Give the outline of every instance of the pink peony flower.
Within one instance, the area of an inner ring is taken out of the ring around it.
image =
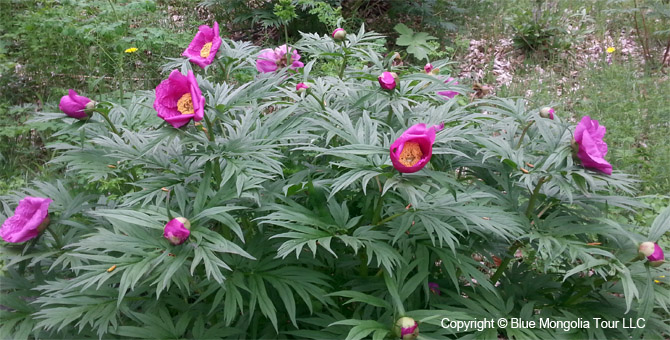
[[[407,317],[403,317],[398,319],[396,323],[396,335],[400,337],[400,339],[405,340],[415,340],[418,336],[419,333],[418,324],[413,318]]]
[[[189,71],[187,76],[182,75],[178,70],[173,70],[167,79],[163,80],[156,88],[156,98],[154,104],[154,108],[158,113],[158,117],[163,119],[176,128],[186,125],[190,120],[201,121],[204,116],[204,111],[205,99],[201,92],[194,75],[192,71]]]
[[[430,290],[433,294],[440,295],[441,295],[441,293],[440,288],[438,284],[434,282],[428,282],[428,286]]]
[[[411,173],[419,171],[430,161],[432,154],[432,148],[436,135],[436,131],[443,129],[443,124],[433,126],[427,129],[425,124],[421,123],[414,125],[408,129],[397,139],[393,143],[390,148],[390,155],[392,163],[396,170],[403,173]]]
[[[652,264],[660,264],[664,262],[664,253],[661,247],[656,243],[650,241],[641,243],[639,248],[639,252],[646,256],[648,260]]]
[[[79,96],[74,90],[70,89],[68,91],[68,95],[62,97],[59,104],[59,109],[69,116],[78,119],[82,119],[89,118],[85,111],[87,109],[91,109],[93,106],[88,104],[91,103],[96,104],[92,100],[88,98],[83,96]]]
[[[384,71],[378,78],[379,83],[382,88],[388,90],[393,90],[396,86],[396,78],[398,77],[396,73],[392,72]]]
[[[179,245],[183,243],[187,240],[190,235],[190,222],[186,218],[182,217],[178,217],[173,219],[167,223],[164,229],[164,236],[168,241],[174,245]]]
[[[542,107],[540,111],[540,116],[543,118],[548,118],[552,120],[554,119],[554,115],[555,111],[553,108],[549,107]]]
[[[425,73],[430,74],[433,70],[434,68],[432,64],[428,63],[424,66],[424,69]]]
[[[6,219],[0,229],[0,237],[7,242],[15,243],[19,243],[27,241],[36,237],[45,229],[49,223],[48,210],[50,204],[52,200],[48,198],[32,197],[28,196],[19,201],[14,215]]]
[[[273,72],[280,68],[286,67],[287,63],[286,57],[287,51],[287,45],[283,45],[274,49],[263,49],[257,58],[256,65],[258,72],[264,73]],[[294,70],[298,68],[305,67],[303,63],[299,61],[301,57],[295,48],[291,48],[291,56],[289,61],[291,65],[290,68]]]
[[[345,39],[346,37],[347,32],[342,28],[336,28],[332,33],[332,35],[333,39],[338,40],[340,41]]]
[[[588,116],[584,116],[575,129],[574,138],[578,146],[578,150],[577,155],[581,161],[583,166],[587,168],[593,168],[606,174],[611,175],[613,166],[604,159],[608,150],[607,145],[603,140],[606,130],[605,126],[600,126],[597,120],[593,120]]]
[[[198,31],[186,50],[181,55],[189,58],[190,62],[194,63],[203,68],[212,63],[222,42],[220,36],[219,27],[217,22],[214,22],[213,27],[211,27],[204,25],[199,26],[199,31]]]
[[[310,88],[310,85],[309,85],[305,83],[298,83],[296,86],[296,91],[299,92],[303,92]]]
[[[441,95],[449,99],[451,99],[458,95],[459,93],[455,91],[441,91],[436,93],[439,95]],[[456,78],[450,77],[445,81],[445,83],[449,83],[453,82],[453,85],[457,85],[459,84],[457,80],[456,82],[455,79]]]

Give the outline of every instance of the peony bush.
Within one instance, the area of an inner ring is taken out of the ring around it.
[[[529,107],[522,99],[489,98],[467,101],[469,90],[439,70],[450,67],[444,59],[423,66],[400,63],[392,52],[384,56],[383,37],[372,32],[335,30],[330,37],[305,32],[296,44],[265,49],[219,36],[218,24],[202,26],[182,56],[165,64],[166,78],[153,90],[136,92],[126,103],[95,102],[72,91],[61,102],[61,112],[40,113],[35,121],[59,120],[70,124],[49,147],[59,155],[52,161],[67,170],[58,182],[37,182],[2,199],[3,263],[0,338],[42,338],[348,339],[541,338],[661,338],[670,333],[666,320],[670,295],[662,248],[670,223],[670,209],[666,209],[650,227],[624,224],[611,212],[632,213],[645,206],[634,198],[635,179],[612,168],[606,160],[605,128],[587,116],[576,126],[559,110]],[[496,323],[482,329],[445,327],[451,321],[501,319],[572,321],[573,327],[517,328]],[[644,328],[582,326],[598,318],[611,321],[644,319]],[[319,64],[333,64],[337,74],[317,73]]]

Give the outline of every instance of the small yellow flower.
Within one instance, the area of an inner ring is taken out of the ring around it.
[[[610,54],[616,51],[615,47],[609,47],[606,49],[607,53],[611,53]]]
[[[659,283],[661,282],[658,280],[654,280],[654,282],[658,284]]]
[[[137,51],[139,49],[135,47],[132,47],[127,49],[123,52],[128,53],[133,53]]]

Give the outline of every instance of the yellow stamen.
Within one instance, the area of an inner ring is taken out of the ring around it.
[[[200,52],[200,56],[203,58],[207,58],[210,54],[211,52],[212,42],[210,42],[205,44],[204,44]]]
[[[399,162],[404,165],[410,167],[416,164],[422,159],[423,153],[418,142],[406,142],[401,153],[399,157]]]
[[[192,97],[190,93],[185,93],[185,94],[181,96],[177,103],[177,109],[180,113],[185,114],[194,114],[194,109],[192,99]]]

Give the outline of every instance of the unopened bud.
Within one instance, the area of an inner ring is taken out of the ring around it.
[[[167,223],[164,229],[164,236],[168,241],[174,245],[179,245],[183,243],[187,240],[190,235],[190,231],[191,225],[187,218],[182,217],[178,217],[173,219]]]
[[[403,340],[413,340],[417,339],[419,333],[418,324],[413,318],[407,317],[403,317],[398,319],[395,325],[395,329],[396,336]]]
[[[296,92],[300,93],[304,92],[311,87],[309,86],[311,85],[304,83],[298,83],[296,86]]]
[[[341,41],[345,39],[346,37],[347,32],[342,28],[338,28],[334,30],[332,34],[333,39],[336,40]]]
[[[548,118],[553,120],[555,111],[553,108],[549,107],[542,107],[540,111],[540,116],[543,118]]]

